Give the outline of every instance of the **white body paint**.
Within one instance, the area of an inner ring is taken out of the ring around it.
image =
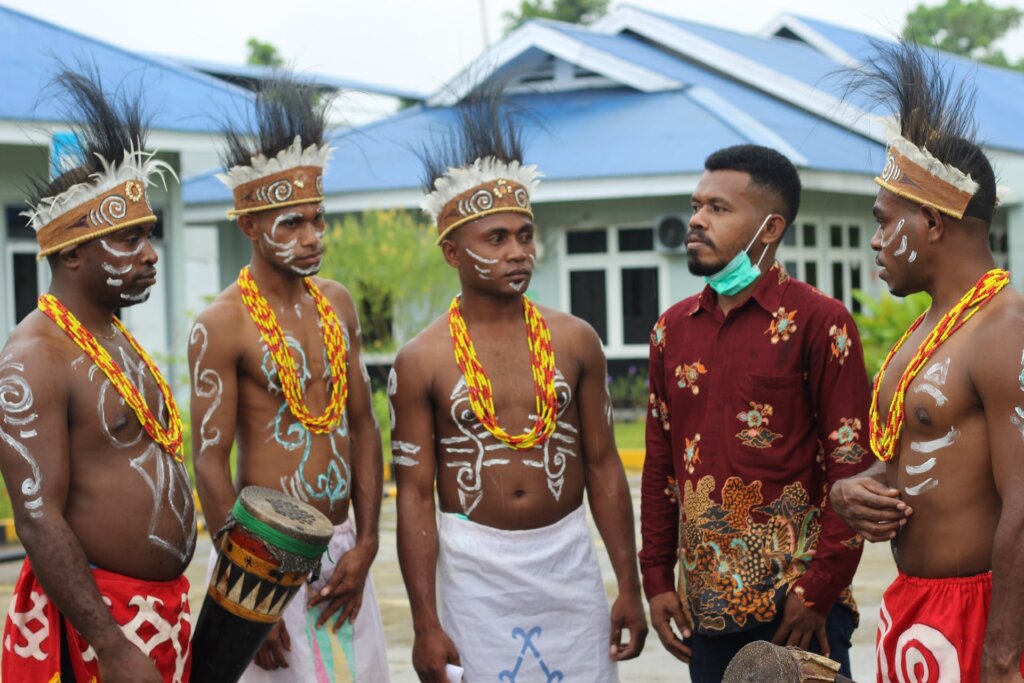
[[[123,280],[114,278],[108,278],[106,281],[107,285],[114,287],[119,287],[123,285]]]
[[[509,286],[515,291],[520,292],[524,289],[527,283],[524,281],[520,282],[509,282]]]
[[[299,242],[296,238],[284,243],[277,242],[264,233],[262,237],[265,244],[274,250],[274,255],[278,258],[282,259],[283,263],[290,264],[295,258],[295,248]]]
[[[42,517],[43,499],[40,494],[42,478],[38,463],[24,442],[37,437],[37,431],[32,427],[39,415],[33,411],[34,397],[31,387],[20,373],[24,373],[24,365],[7,356],[0,363],[0,412],[2,419],[0,426],[0,439],[18,454],[30,468],[30,475],[21,481],[20,492],[26,499],[23,504],[33,518]]]
[[[481,277],[481,279],[488,280],[492,280],[494,279],[489,268],[483,268],[478,265],[473,264],[475,270]]]
[[[961,435],[960,431],[954,426],[945,435],[937,439],[921,442],[911,442],[910,447],[912,451],[927,454],[946,448],[952,445]]]
[[[140,241],[136,247],[130,251],[122,251],[110,246],[108,242],[102,238],[100,240],[101,247],[109,254],[117,258],[124,258],[136,256],[141,252],[145,245],[145,241]]]
[[[899,248],[895,251],[893,253],[894,256],[900,256],[906,252],[908,248],[908,240],[906,235],[901,236],[901,242]]]
[[[908,258],[908,262],[912,263],[916,261],[918,255],[916,251],[912,250]]]
[[[319,262],[307,268],[300,268],[293,266],[289,267],[293,272],[301,276],[306,277],[311,276],[315,274],[319,271],[320,267],[320,263]]]
[[[201,421],[199,432],[201,438],[200,455],[209,447],[219,444],[221,440],[221,432],[219,428],[209,428],[209,423],[221,403],[223,392],[223,382],[220,374],[211,368],[202,369],[202,363],[208,348],[209,336],[207,328],[201,323],[196,323],[190,336],[190,345],[200,345],[193,371],[193,392],[196,398],[210,401]]]
[[[950,368],[951,358],[948,358],[944,361],[935,363],[928,369],[924,375],[924,379],[929,382],[938,386],[944,385],[947,381],[949,366]]]
[[[150,288],[149,287],[137,294],[121,293],[120,298],[125,301],[131,303],[138,303],[145,302],[150,296]]]
[[[396,454],[401,453],[412,455],[417,454],[421,449],[421,447],[413,443],[397,440],[391,442],[392,452]]]
[[[887,240],[883,240],[881,244],[882,248],[886,248],[895,241],[896,238],[900,235],[905,224],[905,219],[900,219],[892,236]]]
[[[491,259],[485,258],[477,254],[467,247],[465,250],[469,256],[480,263],[487,265],[495,265],[499,263],[499,259]]]
[[[398,389],[398,378],[396,370],[392,367],[389,373],[387,384],[387,391],[389,407],[390,425],[391,430],[394,431],[396,424],[396,416],[394,407],[393,398],[396,394]]]
[[[923,474],[933,469],[937,461],[936,457],[932,457],[918,465],[908,465],[905,469],[906,473],[912,475],[918,475]]]
[[[928,478],[919,484],[911,486],[905,487],[905,493],[910,496],[917,496],[925,492],[933,489],[939,485],[939,481],[932,478]]]
[[[101,265],[104,271],[111,275],[115,276],[124,275],[132,271],[134,267],[132,264],[128,264],[122,267],[116,267],[104,261]]]
[[[914,393],[925,393],[932,397],[938,407],[940,407],[946,404],[948,400],[939,388],[929,383],[923,383],[915,386]]]
[[[392,463],[393,466],[397,466],[408,467],[419,465],[419,461],[415,459],[408,456],[402,455],[393,456]]]

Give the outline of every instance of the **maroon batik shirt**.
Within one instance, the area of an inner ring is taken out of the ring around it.
[[[678,591],[699,633],[718,634],[745,630],[774,621],[791,590],[818,612],[827,614],[841,597],[853,605],[848,589],[862,553],[862,540],[828,505],[828,490],[835,481],[858,474],[869,466],[868,425],[869,387],[859,337],[852,317],[840,302],[787,275],[777,263],[757,283],[750,298],[724,316],[710,288],[671,307],[657,322],[650,341],[650,397],[642,487],[640,564],[647,598],[675,589],[674,567],[680,565]]]

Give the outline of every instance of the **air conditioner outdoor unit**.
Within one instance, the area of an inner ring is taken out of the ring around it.
[[[685,240],[688,229],[688,219],[680,214],[667,214],[658,217],[655,221],[655,246],[658,253],[673,255],[686,255],[686,245]]]

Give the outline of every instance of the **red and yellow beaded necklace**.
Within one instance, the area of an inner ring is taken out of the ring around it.
[[[38,308],[58,326],[92,361],[105,374],[124,401],[132,409],[149,437],[179,462],[183,461],[182,440],[182,422],[179,409],[168,385],[159,369],[117,317],[112,317],[113,326],[121,332],[152,375],[160,391],[167,410],[168,424],[166,430],[159,422],[147,405],[140,391],[127,377],[122,369],[88,329],[53,295],[43,293],[38,300]]]
[[[321,415],[315,416],[310,413],[303,400],[301,383],[295,361],[291,354],[283,332],[270,305],[260,293],[247,265],[241,271],[237,280],[241,293],[242,299],[268,348],[276,366],[280,386],[293,416],[309,431],[316,434],[325,434],[336,428],[340,424],[346,405],[348,392],[347,377],[347,349],[341,325],[330,303],[309,277],[303,278],[303,284],[315,302],[322,329],[322,334],[332,379],[331,390],[327,406]]]
[[[910,385],[938,348],[942,344],[979,311],[1010,281],[1008,272],[1001,269],[993,269],[982,276],[972,288],[965,293],[959,302],[944,315],[918,348],[899,381],[892,399],[884,426],[880,423],[878,406],[882,382],[891,360],[910,336],[923,322],[927,311],[918,318],[888,354],[874,383],[870,411],[870,441],[872,449],[880,460],[889,461],[896,453],[904,420],[905,393]]]
[[[454,348],[456,362],[467,384],[471,407],[476,418],[496,439],[515,450],[528,450],[544,444],[555,430],[558,411],[557,395],[555,385],[555,364],[550,332],[538,309],[527,297],[523,296],[524,315],[527,328],[532,371],[535,389],[536,417],[530,431],[522,434],[510,435],[499,425],[494,406],[492,385],[478,358],[460,309],[460,297],[454,298],[449,309],[449,328]]]

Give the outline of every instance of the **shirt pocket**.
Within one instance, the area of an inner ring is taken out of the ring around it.
[[[730,426],[732,438],[747,462],[753,457],[755,463],[778,465],[780,456],[788,452],[805,438],[810,417],[803,374],[769,375],[751,375],[746,376],[739,384]]]

